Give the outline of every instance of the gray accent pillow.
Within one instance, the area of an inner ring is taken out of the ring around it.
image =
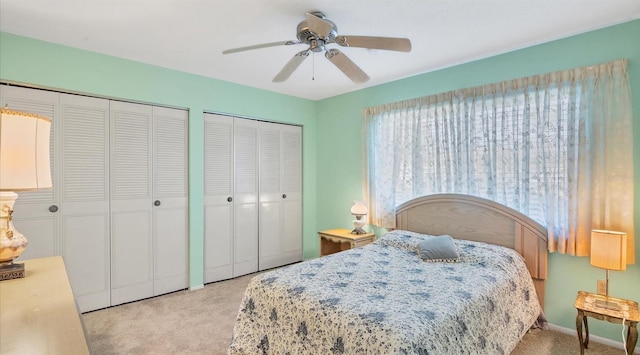
[[[458,262],[459,254],[451,236],[445,235],[437,236],[426,239],[418,244],[417,249],[418,254],[423,261],[432,262]]]

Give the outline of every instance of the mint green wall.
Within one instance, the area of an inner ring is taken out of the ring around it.
[[[630,22],[587,33],[444,69],[398,81],[319,101],[317,108],[318,165],[317,186],[317,228],[324,229],[351,226],[352,217],[348,212],[353,200],[362,198],[362,155],[361,150],[362,108],[462,88],[469,87],[542,73],[604,62],[622,58],[629,58],[629,75],[632,87],[634,118],[634,161],[636,186],[635,197],[635,224],[640,231],[640,133],[640,27],[640,19]],[[555,253],[549,255],[549,274],[546,286],[546,314],[551,324],[574,329],[576,312],[573,303],[578,290],[596,291],[596,279],[604,277],[604,270],[590,267],[588,257],[573,257]],[[629,266],[626,272],[611,272],[611,295],[640,301],[640,233],[636,233],[636,252],[638,263]],[[620,326],[593,320],[589,326],[593,334],[620,341]]]
[[[189,170],[190,286],[202,285],[203,275],[203,158],[202,111],[219,112],[303,125],[304,259],[318,256],[317,230],[351,226],[352,217],[348,212],[353,200],[362,198],[362,154],[361,125],[363,108],[390,102],[509,79],[623,58],[630,59],[629,74],[633,91],[635,132],[640,132],[640,47],[636,41],[640,36],[640,20],[469,63],[315,102],[291,97],[202,77],[7,34],[0,32],[0,80],[112,98],[186,108],[190,110],[189,133]],[[575,326],[575,311],[573,301],[578,290],[595,291],[596,279],[603,278],[604,271],[589,266],[588,258],[551,254],[549,260],[549,277],[547,281],[546,312],[551,323],[569,328]],[[629,267],[626,272],[612,272],[611,294],[640,301],[640,237],[636,237],[638,263]],[[592,321],[590,327],[593,334],[619,340],[620,327],[603,322]],[[636,181],[640,181],[640,143],[634,139]],[[636,184],[636,211],[640,211],[640,184]],[[640,216],[636,212],[636,225],[640,227]]]
[[[224,113],[285,123],[303,125],[303,239],[304,257],[309,258],[316,255],[317,229],[315,221],[316,169],[316,135],[315,102],[185,73],[62,46],[0,32],[0,81],[20,83],[38,87],[139,102],[189,109],[189,201],[190,287],[203,284],[203,158],[203,111]]]

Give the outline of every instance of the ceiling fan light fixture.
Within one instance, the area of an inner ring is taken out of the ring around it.
[[[325,51],[325,41],[324,41],[320,39],[314,39],[309,42],[310,47],[309,50],[316,53],[320,52]]]

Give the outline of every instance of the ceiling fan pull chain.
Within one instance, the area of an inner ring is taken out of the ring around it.
[[[312,81],[316,80],[315,79],[315,52],[313,52],[312,59]]]

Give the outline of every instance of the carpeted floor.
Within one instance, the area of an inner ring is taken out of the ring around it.
[[[129,355],[146,354],[160,355],[167,354],[225,354],[232,334],[234,321],[246,286],[253,274],[235,279],[209,284],[203,290],[191,291],[181,291],[166,295],[83,314],[83,318],[90,347],[94,355],[125,354]],[[542,355],[579,354],[579,347],[577,337],[550,330],[535,330],[527,334],[512,354],[517,355]],[[623,350],[610,347],[592,341],[584,354],[613,355],[625,354]]]

